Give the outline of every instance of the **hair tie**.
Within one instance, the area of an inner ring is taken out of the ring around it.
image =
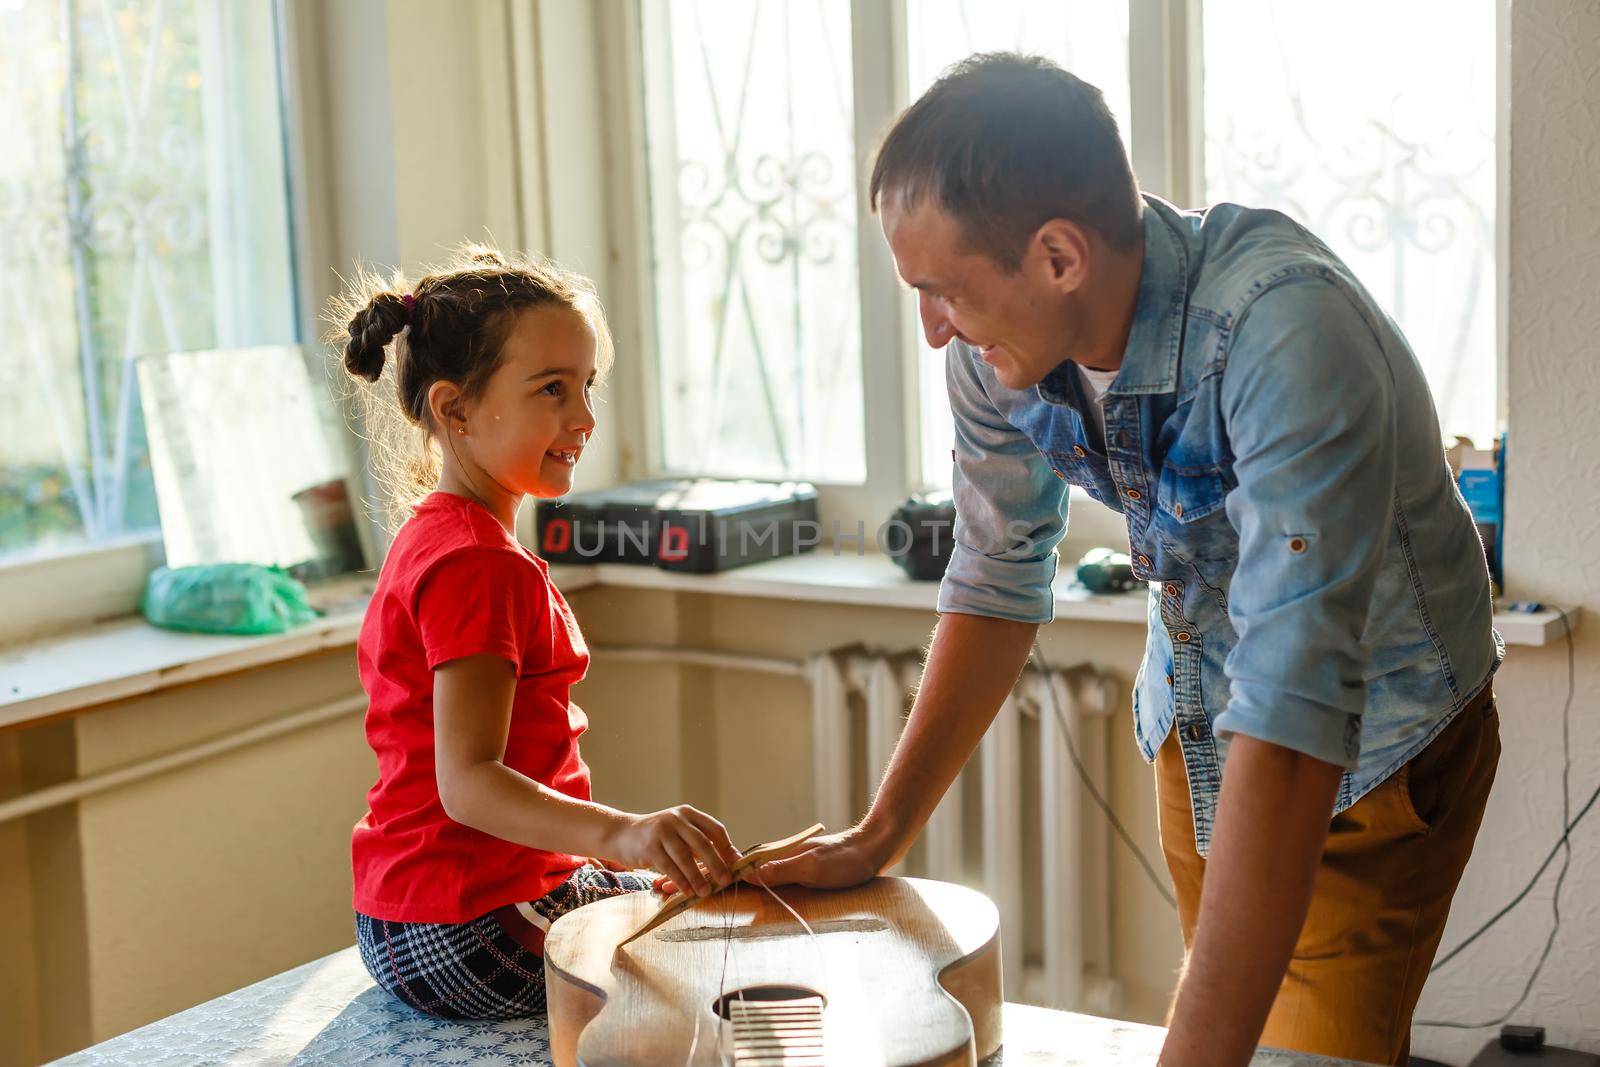
[[[412,314],[416,299],[415,295],[411,293],[406,293],[401,298],[407,313],[406,320],[407,325],[411,323]]]

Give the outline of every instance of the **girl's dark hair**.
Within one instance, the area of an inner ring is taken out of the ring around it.
[[[387,279],[364,270],[330,309],[331,342],[342,350],[344,368],[357,382],[366,419],[365,433],[373,445],[372,465],[388,491],[387,508],[392,526],[403,520],[415,503],[436,487],[443,457],[426,401],[431,386],[439,380],[456,383],[468,399],[478,396],[501,363],[503,345],[520,311],[545,307],[563,307],[583,315],[599,340],[597,376],[604,376],[612,361],[612,342],[597,295],[589,279],[528,255],[505,255],[486,245],[469,244],[459,247],[448,262],[432,268],[412,286],[399,271]]]
[[[1028,241],[1049,218],[1065,218],[1097,231],[1111,246],[1125,250],[1143,241],[1142,203],[1116,121],[1099,90],[1043,58],[1012,53],[976,54],[948,68],[933,86],[899,116],[880,146],[870,180],[870,206],[876,211],[880,197],[894,193],[914,204],[927,198],[959,224],[966,243],[1008,271],[1016,271]]]

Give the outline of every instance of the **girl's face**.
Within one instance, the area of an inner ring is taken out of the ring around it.
[[[504,344],[501,363],[476,401],[467,405],[464,434],[456,435],[452,444],[466,447],[472,462],[506,493],[550,499],[571,491],[575,466],[596,425],[591,393],[596,375],[598,340],[584,315],[566,307],[544,307],[520,312]]]

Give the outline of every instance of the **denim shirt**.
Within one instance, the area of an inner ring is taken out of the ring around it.
[[[1148,762],[1175,727],[1187,770],[1199,852],[1208,853],[1228,738],[1236,731],[1344,767],[1334,812],[1347,808],[1415,755],[1487,684],[1504,653],[1492,623],[1488,569],[1475,525],[1446,465],[1437,418],[1425,376],[1400,331],[1328,247],[1283,214],[1226,204],[1191,213],[1146,196],[1144,267],[1124,360],[1103,401],[1105,440],[1086,432],[1084,391],[1071,363],[1060,364],[1035,389],[1008,390],[967,344],[949,345],[946,376],[955,420],[956,545],[939,594],[939,610],[1039,623],[1051,620],[1056,547],[1065,531],[1069,485],[1076,485],[1126,518],[1135,575],[1150,583],[1147,648],[1133,691],[1135,735]]]

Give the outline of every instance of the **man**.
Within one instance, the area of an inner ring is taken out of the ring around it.
[[[1147,651],[1132,699],[1137,740],[1156,770],[1161,838],[1176,892],[1186,953],[1162,1062],[1243,1065],[1259,1042],[1383,1063],[1405,1063],[1412,1014],[1482,816],[1500,750],[1490,680],[1501,657],[1481,544],[1447,468],[1426,380],[1400,332],[1339,259],[1285,215],[1224,204],[1193,214],[1140,194],[1101,93],[1044,60],[992,54],[960,63],[899,118],[877,156],[870,192],[901,277],[916,290],[929,345],[944,347],[955,426],[956,548],[939,594],[940,617],[915,706],[869,813],[858,825],[767,871],[772,880],[843,886],[874,876],[904,854],[987,728],[1052,611],[1051,587],[1071,483],[1125,515],[1136,576],[1152,582]]]

